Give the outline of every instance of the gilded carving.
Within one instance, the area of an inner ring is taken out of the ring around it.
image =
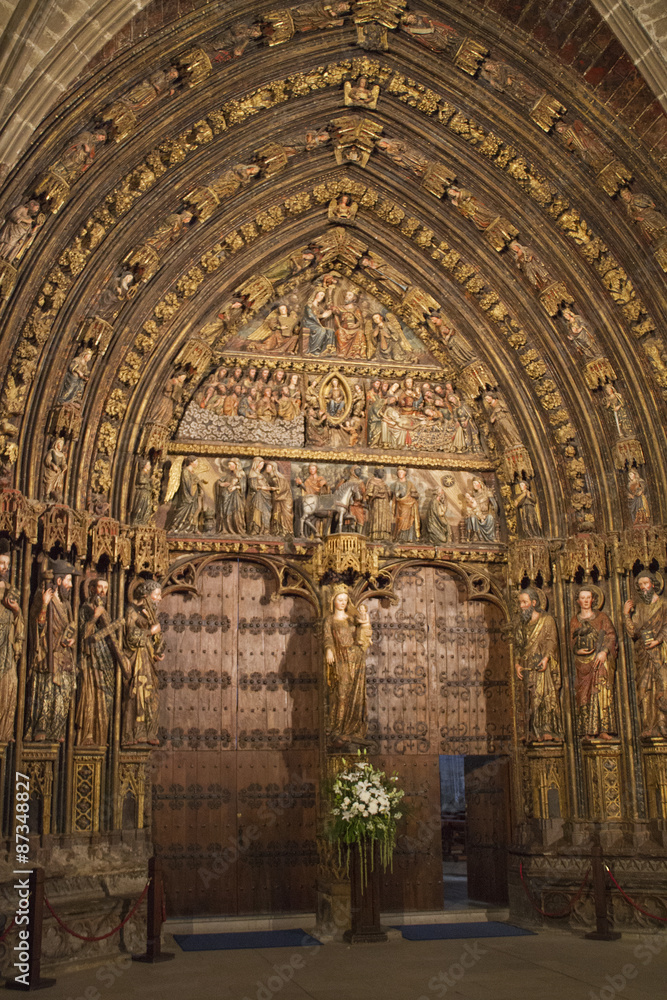
[[[26,722],[26,739],[35,742],[64,742],[70,706],[76,688],[76,666],[74,656],[76,625],[72,617],[71,596],[74,568],[64,560],[54,560],[48,569],[43,570],[40,584],[31,604],[28,628],[29,642],[28,665],[28,702]]]
[[[637,697],[641,721],[642,737],[667,737],[667,603],[662,595],[664,583],[661,575],[642,570],[635,579],[637,596],[626,600],[623,609],[624,627],[633,644]]]
[[[515,636],[515,646],[518,656],[515,668],[518,679],[523,682],[525,719],[527,739],[534,743],[561,741],[563,736],[561,704],[560,700],[561,674],[557,630],[555,620],[546,611],[544,594],[533,587],[529,587],[519,594],[519,616]]]
[[[167,572],[170,564],[169,549],[165,530],[151,526],[139,526],[133,529],[134,567],[137,574],[145,572],[162,578]]]
[[[42,483],[42,489],[43,499],[49,502],[59,504],[63,503],[65,487],[65,477],[68,467],[66,447],[64,437],[60,436],[54,439],[50,447],[46,452],[43,460]]]
[[[73,831],[84,833],[96,833],[100,826],[100,812],[102,771],[104,748],[89,748],[84,751],[75,748],[73,755],[73,789],[71,822]]]
[[[122,746],[157,745],[157,738],[159,695],[155,663],[164,657],[165,644],[157,617],[157,613],[162,594],[160,584],[153,580],[141,581],[133,588],[132,603],[127,604],[123,633],[123,652],[127,663],[123,697],[122,720]]]
[[[430,243],[430,232],[424,231],[422,236],[421,232],[418,236],[418,241],[423,240],[428,246]],[[126,373],[131,375],[132,374],[126,371]]]
[[[469,38],[465,38],[460,45],[454,56],[454,62],[456,66],[471,76],[475,76],[484,59],[488,54],[488,49],[480,42],[474,39]]]
[[[382,126],[370,119],[350,115],[333,119],[332,125],[336,128],[333,136],[336,161],[339,165],[348,162],[357,164],[362,167],[366,165],[378,137],[382,131]]]
[[[357,0],[354,12],[354,20],[356,24],[366,24],[370,22],[377,22],[389,29],[395,29],[398,25],[408,0]]]
[[[626,490],[626,497],[631,524],[636,525],[650,524],[651,520],[650,507],[647,495],[646,483],[635,468],[629,468],[627,473]]]
[[[10,583],[11,560],[11,548],[6,539],[0,539],[0,743],[5,744],[15,739],[15,718],[17,703],[17,691],[18,683],[17,668],[22,652],[25,629],[24,618],[20,607],[21,595]]]
[[[414,466],[369,464],[365,456],[355,453],[350,464],[342,464],[339,453],[328,454],[326,464],[317,453],[298,451],[289,453],[298,460],[266,459],[247,449],[253,457],[249,463],[236,458],[230,448],[225,457],[202,457],[203,448],[191,441],[191,453],[173,460],[164,501],[157,514],[157,524],[164,524],[168,532],[196,537],[216,531],[243,537],[321,538],[333,533],[360,535],[372,541],[404,546],[429,541],[433,544],[482,545],[500,541],[499,506],[495,484],[480,474],[473,475],[457,472],[427,471]]]
[[[620,768],[620,752],[618,748],[588,748],[584,749],[584,756],[590,812],[593,818],[599,821],[622,819]]]
[[[0,260],[3,266],[2,277],[2,286],[3,298],[8,298],[11,293],[16,276],[16,266],[34,241],[37,234],[46,220],[39,201],[32,199],[18,205],[8,212],[0,228]]]
[[[592,130],[579,119],[575,119],[571,124],[559,123],[555,130],[556,135],[569,150],[581,158],[594,172],[597,182],[610,197],[616,195],[620,189],[633,178],[629,169],[617,159]]]
[[[548,542],[532,539],[527,541],[513,541],[508,553],[508,573],[509,581],[519,587],[526,578],[532,583],[540,577],[547,583],[551,578],[551,561]]]
[[[577,589],[575,600],[578,607],[570,622],[569,642],[575,669],[575,696],[577,715],[577,730],[580,736],[591,739],[611,740],[618,731],[614,698],[615,678],[615,664],[618,645],[616,631],[609,617],[602,610],[604,595],[599,587],[589,584]]]
[[[486,58],[481,66],[480,78],[488,83],[494,90],[507,93],[528,111],[532,120],[548,133],[558,118],[568,110],[555,98],[514,67],[498,59]]]
[[[98,147],[104,145],[108,139],[106,131],[99,130],[95,132],[85,130],[72,138],[69,145],[62,150],[60,155],[35,182],[34,194],[39,200],[43,199],[45,204],[52,213],[57,213],[69,197],[70,188],[93,164]]]
[[[366,652],[372,641],[372,631],[367,606],[362,603],[355,608],[345,585],[337,585],[333,588],[328,609],[323,622],[323,643],[327,677],[329,712],[327,731],[328,742],[331,749],[339,750],[365,745],[368,729],[366,698]]]
[[[376,110],[381,88],[377,84],[369,88],[366,76],[361,75],[354,84],[348,80],[344,82],[344,102],[345,106],[359,106],[371,110]]]
[[[506,219],[484,203],[481,199],[475,197],[469,190],[455,186],[450,186],[447,192],[450,201],[463,217],[469,219],[498,252],[502,251],[512,239],[518,235],[518,230]]]
[[[38,519],[45,509],[45,505],[33,500],[26,499],[19,491],[10,489],[1,489],[0,494],[0,531],[4,532],[17,541],[23,533],[32,544],[38,541]]]
[[[77,746],[105,747],[109,739],[109,727],[112,715],[117,663],[126,668],[126,662],[121,649],[122,622],[110,620],[106,608],[109,581],[101,578],[89,581],[86,597],[79,610],[79,658],[80,678],[75,718]]]

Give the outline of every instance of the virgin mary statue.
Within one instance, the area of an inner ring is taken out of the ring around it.
[[[346,588],[342,585],[335,588],[330,607],[330,611],[324,619],[324,648],[328,679],[329,705],[329,740],[331,745],[337,747],[364,743],[367,735],[366,685],[365,663],[366,652],[371,642],[372,628],[366,606],[361,604],[357,610],[351,602]]]

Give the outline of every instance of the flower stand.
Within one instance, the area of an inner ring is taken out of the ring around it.
[[[371,870],[370,848],[367,852],[367,880],[364,886],[362,882],[362,868],[359,843],[353,846],[350,856],[351,907],[351,929],[344,932],[344,940],[350,943],[367,943],[387,941],[389,935],[380,927],[380,856],[379,847],[376,842],[373,846],[373,870]]]

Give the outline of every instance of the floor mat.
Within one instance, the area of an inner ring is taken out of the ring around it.
[[[174,939],[183,951],[201,951],[293,947],[302,947],[321,944],[321,943],[301,929],[287,929],[285,930],[255,931],[230,933],[194,934],[175,934]]]
[[[533,932],[509,924],[493,921],[481,922],[442,923],[438,924],[404,925],[398,927],[404,939],[414,941],[425,940],[455,939],[533,935]]]

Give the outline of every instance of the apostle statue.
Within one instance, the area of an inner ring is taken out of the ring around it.
[[[125,667],[126,661],[121,646],[122,621],[113,622],[109,619],[106,609],[109,583],[104,579],[94,579],[88,583],[88,597],[79,610],[79,651],[81,671],[75,720],[77,746],[104,746],[108,744],[109,724],[112,716],[116,669],[116,662]]]
[[[516,636],[516,643],[519,659],[515,666],[517,676],[524,684],[526,695],[528,731],[528,739],[533,742],[560,740],[563,732],[560,699],[561,678],[556,624],[552,616],[542,609],[540,595],[535,588],[529,587],[519,594],[519,626]]]
[[[28,710],[26,724],[26,740],[62,742],[65,738],[71,701],[74,695],[76,683],[75,662],[75,649],[76,627],[73,620],[71,601],[73,567],[63,559],[52,560],[50,569],[44,573],[41,585],[33,599],[29,616],[28,689]]]
[[[337,585],[334,589],[329,611],[324,620],[324,636],[323,640],[329,696],[329,738],[331,746],[340,748],[364,743],[367,735],[366,683],[365,665],[366,652],[371,642],[372,630],[367,609],[364,604],[355,609],[345,585]]]
[[[638,576],[635,582],[640,601],[636,604],[632,599],[625,602],[623,610],[625,630],[633,642],[637,694],[641,721],[642,737],[667,737],[667,603],[661,593],[662,581],[657,575],[644,570]]]
[[[613,698],[617,647],[617,637],[615,629],[609,617],[601,610],[603,595],[599,588],[594,586],[581,586],[576,598],[579,609],[573,616],[570,623],[570,642],[575,668],[575,693],[577,709],[577,724],[579,735],[610,740],[617,731]]]
[[[17,665],[22,649],[24,634],[24,622],[19,603],[19,593],[10,584],[11,557],[9,543],[3,538],[0,542],[0,743],[6,743],[14,739],[14,728],[17,699]]]
[[[157,615],[157,609],[162,596],[160,583],[153,580],[145,580],[138,585],[133,603],[129,603],[125,614],[124,652],[129,662],[123,700],[122,745],[157,744],[159,692],[155,662],[163,659],[165,645]]]

